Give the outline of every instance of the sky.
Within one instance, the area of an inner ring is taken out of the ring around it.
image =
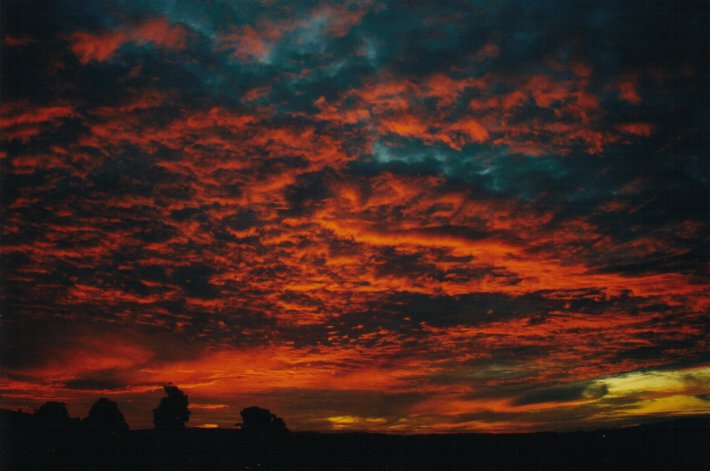
[[[84,417],[99,396],[116,400],[132,428],[149,428],[165,383],[174,383],[191,398],[191,426],[234,427],[241,409],[254,405],[271,409],[293,430],[363,430],[393,433],[492,432],[587,429],[710,413],[709,285],[710,7],[705,1],[242,1],[4,1],[0,51],[1,313],[0,407],[32,411],[48,400],[65,402],[72,416]]]

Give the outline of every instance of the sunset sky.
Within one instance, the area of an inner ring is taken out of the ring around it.
[[[99,396],[117,401],[132,428],[149,428],[165,382],[172,382],[190,396],[192,416],[188,426],[235,426],[241,409],[253,405],[269,408],[295,430],[366,430],[398,433],[535,431],[599,428],[710,412],[710,284],[708,246],[710,235],[710,7],[706,1],[239,1],[3,1],[0,130],[2,341],[0,407],[31,411],[47,400],[64,401],[73,416],[84,417]]]

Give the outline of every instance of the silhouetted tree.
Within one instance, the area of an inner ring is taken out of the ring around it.
[[[185,428],[185,424],[189,419],[191,413],[188,408],[188,396],[183,393],[179,388],[171,384],[163,386],[167,397],[162,398],[157,408],[153,410],[154,419],[153,420],[154,425],[157,430],[181,430]]]
[[[285,421],[281,418],[271,413],[270,410],[254,406],[244,409],[240,412],[243,422],[240,428],[244,431],[251,432],[280,431],[287,431]]]
[[[34,422],[37,427],[48,429],[67,429],[77,425],[79,420],[70,418],[68,412],[64,403],[60,402],[48,401],[37,409],[34,414]]]
[[[111,431],[123,431],[128,430],[128,426],[123,415],[119,409],[117,403],[106,398],[100,398],[91,408],[88,415],[83,421],[83,425],[87,428],[94,430]]]

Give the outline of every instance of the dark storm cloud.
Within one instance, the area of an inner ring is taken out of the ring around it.
[[[519,405],[525,405],[552,402],[564,402],[573,401],[585,398],[597,398],[602,397],[608,393],[606,385],[580,384],[574,385],[565,385],[528,392],[514,400],[514,404]]]
[[[316,173],[308,173],[299,176],[296,183],[290,186],[286,190],[286,199],[290,206],[288,213],[293,214],[300,215],[307,211],[311,211],[317,207],[320,201],[329,195],[329,191],[325,183],[328,178],[328,176],[322,172]]]
[[[562,302],[529,295],[522,298],[507,296],[500,294],[487,294],[481,293],[451,297],[409,294],[402,293],[393,297],[382,307],[386,310],[392,310],[409,317],[416,323],[423,322],[436,326],[457,325],[474,325],[481,324],[495,320],[502,320],[543,314],[549,311],[562,306]]]
[[[98,373],[93,373],[89,376],[85,378],[79,378],[68,381],[63,385],[68,389],[91,390],[119,390],[125,386],[125,378],[117,377],[113,377],[110,371]]]

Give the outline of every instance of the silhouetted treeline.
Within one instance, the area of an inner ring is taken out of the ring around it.
[[[243,420],[242,424],[237,424],[243,431],[248,432],[260,433],[267,432],[279,432],[288,431],[284,420],[272,413],[267,409],[252,406],[242,410],[240,414]]]
[[[4,424],[0,438],[0,469],[10,471],[43,470],[113,470],[117,471],[160,470],[206,470],[215,471],[238,470],[429,470],[434,471],[496,469],[586,469],[709,470],[710,418],[701,430],[695,422],[689,430],[677,422],[670,430],[664,425],[578,433],[544,433],[509,435],[467,434],[406,436],[358,433],[278,433],[256,434],[243,430],[225,429],[142,430],[113,433],[98,432],[81,428],[69,431],[49,430],[9,430]]]
[[[154,411],[155,430],[130,431],[117,403],[106,398],[99,398],[83,420],[70,417],[64,404],[59,402],[47,402],[31,414],[0,409],[0,471],[53,470],[236,470],[241,469],[326,470],[364,470],[573,469],[710,469],[710,415],[629,428],[575,433],[414,435],[410,436],[359,433],[288,433],[285,421],[268,410],[254,406],[243,409],[241,429],[201,429],[184,427],[190,416],[188,397],[174,385],[165,385],[165,394]]]
[[[4,411],[6,421],[14,429],[20,428],[54,430],[73,430],[82,428],[97,431],[107,431],[116,432],[127,431],[129,427],[117,403],[106,398],[100,398],[92,405],[87,417],[82,420],[78,418],[71,418],[64,403],[51,401],[45,403],[32,414]],[[174,384],[163,385],[165,395],[153,411],[153,422],[156,430],[167,431],[175,431],[184,430],[191,414],[189,407],[189,398]],[[252,406],[241,410],[243,423],[236,425],[246,432],[253,433],[282,432],[288,431],[285,421],[268,410],[256,406]]]
[[[82,420],[70,417],[66,407],[64,403],[51,401],[47,402],[41,406],[32,414],[10,411],[3,411],[3,421],[10,430],[24,429],[31,429],[65,431],[84,429],[98,431],[127,431],[129,428],[123,415],[120,411],[117,403],[106,398],[100,398],[91,408],[87,417]]]

